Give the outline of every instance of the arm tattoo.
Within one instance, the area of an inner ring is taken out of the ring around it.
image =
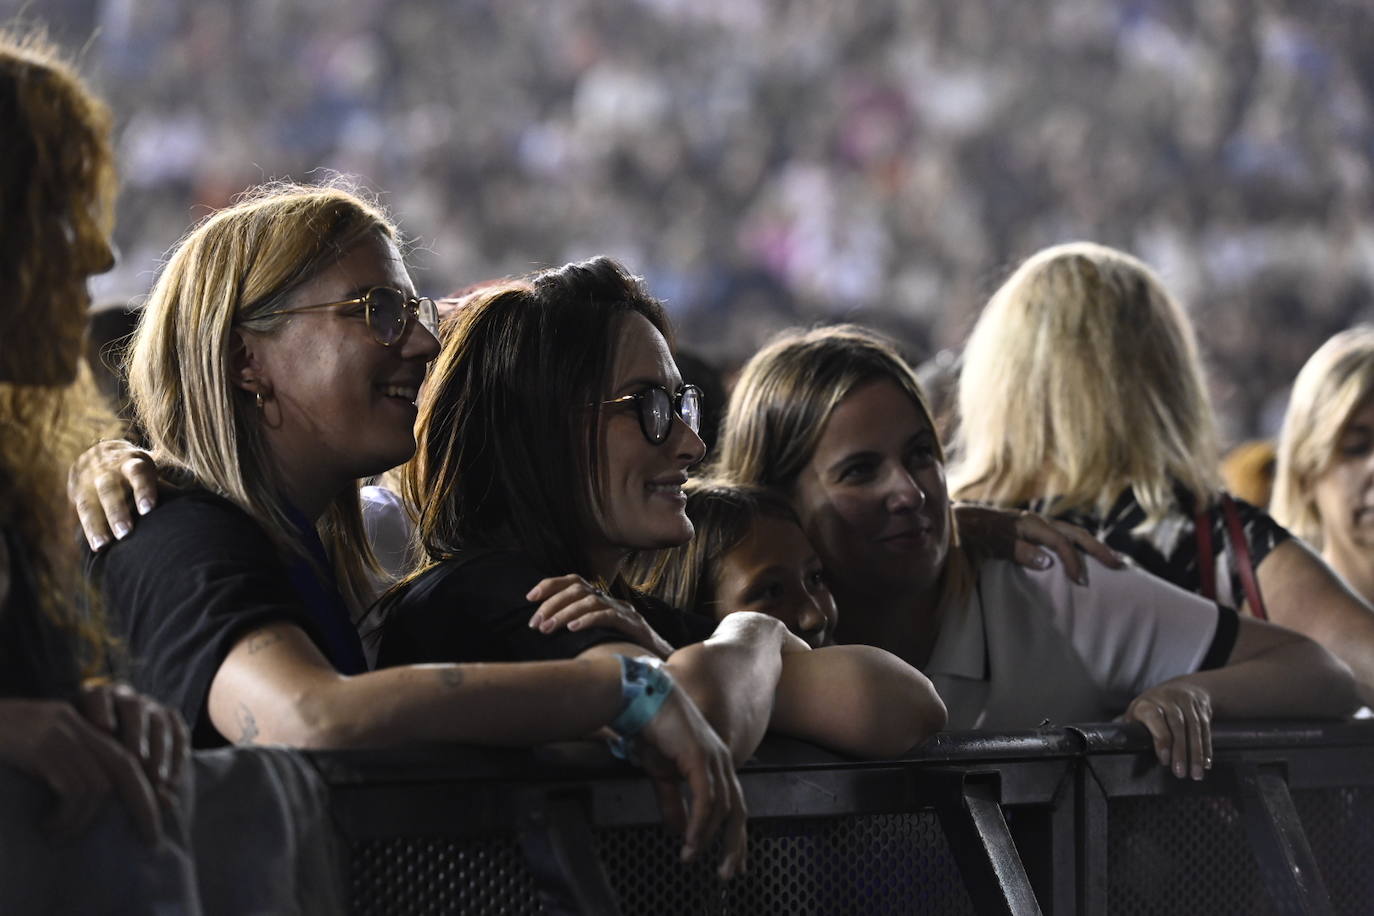
[[[236,743],[242,745],[249,745],[253,744],[259,732],[254,716],[245,704],[240,701],[238,718],[240,726],[240,734]]]
[[[449,688],[457,688],[462,684],[465,678],[462,670],[456,667],[446,667],[439,670],[438,677],[442,686]]]
[[[281,641],[282,637],[278,632],[260,631],[250,635],[248,638],[248,651],[250,655],[255,654]]]

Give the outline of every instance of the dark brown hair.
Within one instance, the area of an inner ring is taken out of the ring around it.
[[[577,572],[591,579],[593,568],[584,546],[588,522],[594,515],[592,481],[597,481],[596,404],[607,397],[615,356],[613,341],[621,318],[640,313],[668,338],[670,332],[662,306],[618,262],[602,257],[479,289],[445,325],[443,350],[430,371],[417,425],[418,452],[405,473],[404,488],[409,504],[420,507],[416,534],[429,566],[474,546],[520,549],[552,573]]]

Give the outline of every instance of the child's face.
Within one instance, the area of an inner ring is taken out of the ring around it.
[[[734,611],[748,610],[769,614],[784,622],[790,630],[813,647],[832,644],[838,613],[834,599],[824,581],[821,562],[798,524],[787,520],[761,516],[755,523],[748,536],[725,556],[717,569],[716,612],[717,620]]]

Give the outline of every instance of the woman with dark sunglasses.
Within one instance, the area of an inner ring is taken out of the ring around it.
[[[680,545],[692,536],[682,486],[706,450],[698,436],[701,392],[682,380],[669,349],[666,317],[660,304],[614,261],[598,258],[481,290],[447,324],[443,351],[430,374],[416,432],[421,446],[404,479],[409,504],[420,507],[416,533],[425,558],[421,568],[384,600],[379,664],[505,661],[645,653],[656,655],[701,708],[739,760],[749,757],[768,727],[858,755],[885,756],[901,752],[944,724],[944,707],[924,677],[883,650],[856,646],[812,651],[774,619],[758,614],[736,614],[719,626],[646,599],[625,580],[621,569],[632,553]],[[902,696],[907,702],[873,704],[874,696]]]
[[[590,736],[607,727],[621,739],[635,740],[674,820],[687,817],[678,784],[692,788],[685,853],[723,836],[723,875],[742,867],[745,811],[727,748],[669,672],[623,656],[504,665],[434,664],[369,671],[355,625],[373,589],[373,564],[359,509],[358,481],[405,462],[415,450],[416,399],[429,362],[438,352],[431,301],[416,297],[389,219],[375,206],[341,187],[270,186],[253,192],[199,224],[176,247],[150,295],[128,359],[132,399],[162,476],[157,511],[146,514],[135,532],[90,555],[87,567],[133,664],[131,678],[141,689],[183,712],[197,746],[265,743],[328,748],[450,742],[518,746]]]

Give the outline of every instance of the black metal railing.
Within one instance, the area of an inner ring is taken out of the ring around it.
[[[1201,784],[1175,779],[1156,763],[1145,732],[1139,726],[1091,725],[1005,735],[942,733],[898,761],[853,762],[795,742],[770,739],[740,775],[751,815],[748,874],[724,884],[714,877],[712,857],[684,866],[677,861],[678,841],[664,832],[649,782],[593,744],[556,745],[530,752],[435,751],[322,753],[309,755],[330,786],[336,820],[348,849],[354,911],[359,914],[483,913],[712,914],[952,913],[1157,914],[1371,913],[1374,905],[1374,722],[1222,725],[1214,730],[1215,767]]]

